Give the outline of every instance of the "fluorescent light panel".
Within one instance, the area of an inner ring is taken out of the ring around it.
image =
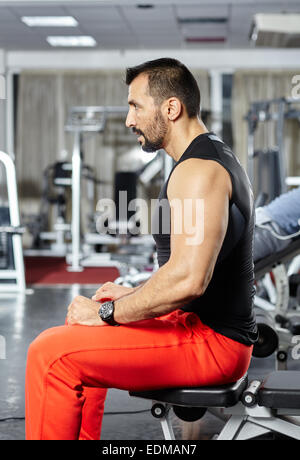
[[[97,43],[93,37],[89,36],[47,36],[47,41],[51,46],[56,47],[92,47],[96,46]]]
[[[227,22],[229,20],[225,17],[194,17],[190,18],[178,18],[179,25],[180,24],[222,24]]]
[[[188,43],[223,43],[226,41],[226,37],[185,37],[185,41]]]
[[[20,20],[30,27],[76,27],[78,24],[77,20],[71,16],[23,16]]]

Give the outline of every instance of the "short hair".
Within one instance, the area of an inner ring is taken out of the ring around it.
[[[148,74],[148,79],[149,93],[153,98],[156,104],[159,105],[165,100],[171,97],[176,97],[184,104],[189,118],[193,118],[198,116],[200,112],[200,103],[201,99],[199,87],[194,77],[187,67],[178,60],[170,58],[162,58],[154,60],[148,61],[137,66],[126,69],[126,84],[130,85],[133,80],[139,75],[143,73]]]

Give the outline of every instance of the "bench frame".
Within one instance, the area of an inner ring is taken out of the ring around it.
[[[289,420],[285,417],[298,416],[300,422],[300,410],[281,409],[277,411],[263,407],[257,405],[251,408],[245,407],[240,401],[237,405],[231,408],[214,408],[213,413],[219,412],[222,419],[225,416],[229,416],[229,418],[219,435],[217,435],[212,439],[217,440],[248,440],[272,432],[281,434],[295,439],[300,440],[300,426],[296,424],[294,420]],[[152,401],[152,407],[157,407],[159,404],[164,406],[164,415],[160,418],[156,416],[160,420],[161,426],[165,440],[176,440],[171,419],[171,411],[172,405],[159,403],[158,401]]]
[[[277,433],[300,441],[300,372],[294,371],[275,371],[262,379],[254,380],[249,383],[247,374],[236,382],[221,386],[181,388],[176,388],[135,392],[129,392],[130,396],[152,400],[151,414],[160,421],[165,440],[175,440],[170,409],[173,408],[176,415],[183,420],[195,421],[201,419],[207,410],[224,420],[225,424],[219,435],[214,436],[214,440],[247,440],[271,433]],[[186,411],[178,413],[178,407]],[[220,403],[227,406],[220,408]]]

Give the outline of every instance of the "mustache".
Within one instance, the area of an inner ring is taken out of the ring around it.
[[[132,131],[135,135],[136,134],[143,135],[143,132],[139,130],[134,127],[133,126]]]

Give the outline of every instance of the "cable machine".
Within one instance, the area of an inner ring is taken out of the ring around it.
[[[14,292],[25,293],[26,289],[23,253],[22,244],[22,235],[26,229],[20,226],[20,221],[15,166],[12,158],[6,153],[0,150],[0,162],[4,165],[6,177],[8,200],[8,208],[2,208],[2,223],[0,227],[1,245],[1,257],[0,280],[0,292]]]
[[[71,224],[72,252],[67,258],[67,262],[72,264],[68,268],[69,271],[79,272],[83,270],[82,264],[80,263],[82,258],[81,245],[80,220],[80,214],[81,175],[82,169],[83,151],[82,146],[84,134],[101,133],[104,131],[108,115],[113,114],[126,114],[128,110],[127,107],[117,106],[78,106],[70,108],[67,123],[65,127],[65,132],[72,132],[74,135],[74,140],[72,158],[72,220]]]
[[[249,178],[252,184],[254,183],[255,171],[255,158],[257,158],[259,166],[258,171],[258,187],[257,206],[265,204],[266,201],[270,201],[286,191],[287,185],[291,184],[291,179],[287,178],[287,157],[284,148],[285,122],[292,119],[300,120],[300,98],[280,98],[277,99],[253,102],[245,118],[248,123],[248,172]],[[264,123],[267,129],[267,123],[273,121],[276,123],[275,132],[276,130],[276,144],[266,150],[259,150],[255,149],[255,134],[259,124]],[[261,193],[262,177],[263,168],[267,165],[270,179],[268,186],[267,194]]]

